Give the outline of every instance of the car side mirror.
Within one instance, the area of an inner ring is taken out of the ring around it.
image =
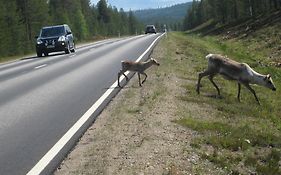
[[[69,31],[68,30],[67,35],[71,34],[73,33]]]

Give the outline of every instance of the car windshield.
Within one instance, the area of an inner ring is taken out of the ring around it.
[[[61,35],[65,33],[64,28],[65,27],[61,27],[61,26],[59,27],[43,28],[41,33],[41,37],[46,37],[57,36]]]

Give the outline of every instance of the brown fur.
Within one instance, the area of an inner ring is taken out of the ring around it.
[[[199,74],[199,76],[197,86],[197,90],[196,88],[198,95],[200,92],[200,82],[203,77],[208,76],[211,82],[217,90],[218,94],[219,97],[220,95],[220,91],[218,87],[214,81],[213,80],[214,76],[218,74],[222,75],[225,79],[232,80],[234,80],[238,82],[238,93],[237,97],[240,102],[240,96],[241,84],[242,84],[252,92],[255,97],[256,101],[260,104],[255,92],[251,87],[250,84],[256,84],[272,89],[274,92],[276,89],[270,75],[263,75],[256,72],[248,65],[245,63],[240,63],[223,56],[216,54],[210,54],[205,57],[208,59],[208,68],[203,72]]]
[[[145,70],[153,65],[157,65],[157,66],[161,65],[154,59],[152,58],[145,62],[138,62],[126,61],[122,61],[121,64],[122,68],[118,74],[118,86],[121,87],[120,85],[120,81],[119,81],[121,74],[122,76],[123,74],[128,82],[128,78],[125,73],[127,71],[131,71],[136,72],[138,73],[139,85],[140,87],[145,82],[147,78],[147,74],[144,72]],[[144,75],[145,77],[145,79],[141,82],[140,74]]]

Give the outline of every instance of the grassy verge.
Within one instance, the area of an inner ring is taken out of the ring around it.
[[[266,48],[261,48],[258,42],[251,41],[251,52],[243,40],[221,40],[217,37],[199,37],[195,35],[190,35],[182,33],[172,33],[169,37],[177,43],[177,50],[175,55],[180,54],[183,59],[182,63],[177,70],[179,76],[193,82],[193,84],[187,83],[181,85],[186,89],[186,93],[178,97],[183,106],[178,113],[182,118],[174,122],[192,129],[198,132],[199,136],[194,139],[192,145],[202,157],[216,164],[232,174],[248,174],[252,173],[265,174],[281,174],[281,163],[280,159],[281,155],[281,120],[280,115],[281,109],[280,92],[275,93],[263,87],[253,86],[262,104],[261,107],[257,105],[253,96],[246,88],[242,87],[242,99],[240,104],[236,98],[237,90],[237,86],[235,82],[225,80],[219,77],[215,78],[222,90],[223,99],[218,99],[212,98],[210,94],[216,94],[215,90],[207,78],[202,79],[202,95],[197,95],[195,91],[195,86],[198,73],[207,67],[207,60],[203,58],[209,53],[220,53],[241,62],[246,62],[258,72],[265,74],[270,73],[272,76],[278,90],[281,84],[281,71],[279,67],[270,66],[270,59],[267,59],[266,54],[268,53]],[[192,108],[188,107],[191,104],[195,104],[203,111],[194,113]]]
[[[149,76],[143,87],[139,89],[136,76],[128,84],[99,117],[93,126],[77,146],[78,150],[69,157],[58,174],[219,174],[281,174],[281,120],[280,115],[281,95],[278,91],[281,84],[280,68],[272,66],[263,49],[249,50],[247,43],[242,40],[221,40],[217,37],[200,37],[196,35],[190,35],[183,33],[169,33],[167,37],[163,38],[154,50],[153,56],[162,64],[147,70]],[[257,105],[254,97],[246,88],[242,87],[241,92],[241,102],[237,102],[237,83],[225,80],[218,76],[215,80],[221,89],[222,99],[212,98],[216,91],[207,78],[203,78],[201,82],[203,86],[199,96],[195,89],[199,72],[206,68],[207,64],[205,57],[207,53],[218,53],[226,55],[235,60],[248,63],[257,71],[264,74],[271,73],[277,87],[277,93],[263,87],[253,86],[262,105]],[[250,47],[255,48],[254,43]]]

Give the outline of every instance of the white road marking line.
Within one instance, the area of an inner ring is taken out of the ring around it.
[[[76,56],[76,54],[72,54],[74,55],[70,55],[69,58]]]
[[[71,127],[57,143],[42,157],[39,161],[27,174],[28,175],[36,175],[40,174],[63,148],[75,134],[86,122],[98,108],[107,98],[114,90],[118,85],[117,79],[112,85],[92,106],[75,124]],[[153,41],[153,42],[143,54],[139,56],[139,58],[135,61],[140,61],[148,52],[153,46],[159,38],[163,36],[163,34],[162,34]],[[126,77],[122,76],[121,76],[121,81]],[[124,74],[129,75],[129,71]]]
[[[43,64],[43,65],[38,66],[33,69],[39,69],[47,66],[47,64]]]

